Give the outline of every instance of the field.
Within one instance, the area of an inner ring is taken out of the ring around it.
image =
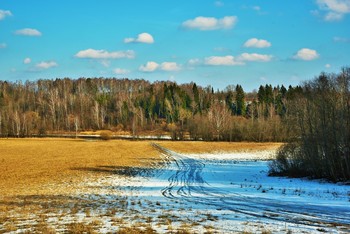
[[[1,196],[56,193],[50,187],[49,191],[46,186],[54,184],[59,188],[57,185],[72,185],[83,177],[95,175],[84,169],[100,166],[110,166],[127,167],[142,166],[149,167],[158,162],[159,157],[159,153],[147,142],[115,141],[90,141],[70,139],[0,139],[0,146],[1,151],[0,158],[0,165],[2,169],[0,176],[0,184]],[[68,192],[66,186],[64,190],[58,192]]]
[[[96,174],[84,169],[104,166],[115,167],[153,167],[156,163],[161,163],[161,159],[159,151],[152,147],[148,141],[128,141],[124,140],[102,141],[92,141],[69,139],[0,139],[0,146],[1,151],[0,160],[0,165],[2,169],[0,176],[0,182],[1,196],[36,194],[43,194],[54,192],[51,188],[48,192],[45,185],[52,184],[74,184],[74,182]],[[221,151],[225,152],[240,151],[247,151],[274,148],[280,145],[279,143],[261,143],[257,144],[253,143],[197,142],[160,142],[161,145],[172,150],[185,153],[199,153]],[[67,191],[65,188],[63,192]]]
[[[25,233],[109,233],[193,233],[239,232],[252,233],[261,232],[268,233],[272,231],[280,233],[293,232],[343,231],[350,227],[350,222],[343,214],[350,211],[338,208],[330,209],[331,203],[340,208],[349,202],[348,186],[331,185],[323,183],[266,177],[266,160],[270,159],[281,143],[251,143],[143,141],[112,140],[108,141],[73,139],[0,139],[0,165],[2,169],[0,176],[0,233],[20,232]],[[317,218],[321,213],[323,218]]]

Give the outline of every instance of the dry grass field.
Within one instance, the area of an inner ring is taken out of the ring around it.
[[[0,139],[0,166],[1,170],[0,177],[0,186],[1,196],[17,195],[38,194],[47,193],[45,184],[73,184],[78,180],[85,176],[89,176],[89,170],[75,170],[78,169],[91,168],[105,166],[118,166],[122,167],[145,166],[149,166],[153,164],[155,159],[159,159],[159,153],[147,142],[141,141],[137,142],[117,140],[109,141],[89,141],[77,139]]]

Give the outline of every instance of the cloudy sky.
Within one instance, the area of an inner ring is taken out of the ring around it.
[[[262,84],[273,84],[296,85],[304,80],[311,79],[322,71],[337,72],[344,66],[350,66],[350,0],[255,0],[193,0],[189,1],[159,0],[146,1],[136,0],[13,0],[0,0],[0,79],[8,81],[62,78],[95,77],[143,78],[151,81],[160,80],[170,80],[182,83],[193,81],[203,86],[210,85],[220,89],[232,84],[241,84],[245,90],[250,91]]]

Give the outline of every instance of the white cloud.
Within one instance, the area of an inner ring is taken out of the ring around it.
[[[175,62],[164,62],[160,65],[160,69],[164,71],[179,71],[181,69],[179,65]]]
[[[130,73],[130,70],[119,68],[117,68],[113,70],[114,73],[120,75],[122,75]]]
[[[12,16],[12,15],[11,11],[5,10],[1,10],[0,8],[0,20],[2,20],[6,18],[8,16]]]
[[[324,16],[324,20],[327,21],[338,21],[342,20],[343,16],[343,14],[335,12],[330,12]]]
[[[325,11],[324,20],[327,21],[338,21],[343,19],[344,15],[350,13],[350,1],[348,0],[317,0],[318,7],[322,10]]]
[[[309,61],[314,60],[320,57],[316,50],[309,49],[307,48],[302,48],[304,49],[300,49],[293,57],[295,59]]]
[[[23,28],[25,29],[21,29],[16,31],[15,32],[16,35],[29,36],[41,36],[42,34],[41,32],[36,29],[28,28]]]
[[[230,55],[226,56],[214,56],[206,57],[204,63],[205,65],[218,66],[231,66],[244,65],[244,62],[240,61],[239,61],[234,57]]]
[[[141,65],[139,68],[140,71],[145,72],[152,72],[156,70],[157,70],[157,69],[159,66],[159,64],[155,62],[151,61],[147,62],[145,65]]]
[[[182,23],[182,26],[187,29],[195,29],[205,31],[209,30],[228,29],[232,28],[236,23],[237,21],[237,17],[235,16],[226,16],[220,19],[212,17],[206,17],[200,16],[193,19],[191,19],[186,21]]]
[[[24,64],[28,64],[31,63],[31,59],[27,57],[27,59],[26,57],[23,61]]]
[[[5,43],[0,43],[0,49],[3,49],[7,47],[7,44]]]
[[[254,53],[242,53],[242,54],[236,57],[232,56],[233,55],[221,56],[213,56],[207,57],[203,60],[205,65],[218,66],[232,66],[245,65],[247,61],[248,62],[268,62],[272,60],[273,56],[271,55],[260,54]],[[196,65],[201,62],[198,60],[193,59],[193,60],[188,61],[189,65]],[[195,62],[199,63],[195,64]]]
[[[75,54],[75,57],[80,58],[100,59],[113,59],[126,58],[131,59],[135,57],[135,52],[131,50],[123,51],[117,51],[109,52],[105,50],[86,49],[86,50],[79,51],[79,52]]]
[[[269,62],[274,57],[271,55],[260,54],[254,53],[242,53],[238,58],[239,61],[259,62]]]
[[[349,13],[350,11],[350,1],[348,0],[317,0],[317,4],[322,8],[320,9],[325,9],[340,13]]]
[[[55,67],[59,65],[54,61],[44,61],[42,62],[41,62],[35,65],[37,66],[34,66],[38,69],[42,70],[52,68],[50,67]]]
[[[141,65],[139,68],[140,71],[145,72],[153,72],[157,70],[168,71],[168,72],[177,71],[181,70],[181,66],[179,65],[175,62],[164,62],[160,64],[157,63],[153,61],[150,61],[145,64],[146,65]]]
[[[331,64],[325,64],[325,68],[331,68]]]
[[[248,47],[263,48],[270,47],[271,45],[271,43],[266,40],[262,39],[252,38],[248,40],[244,43],[244,47]]]
[[[188,62],[188,65],[193,66],[195,66],[201,64],[201,63],[200,59],[196,58],[192,59],[191,58]]]
[[[152,35],[148,33],[142,33],[138,35],[137,38],[126,38],[124,39],[124,43],[145,43],[150,44],[154,43],[154,39]]]

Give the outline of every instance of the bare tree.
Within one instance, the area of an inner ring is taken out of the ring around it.
[[[208,112],[208,118],[212,125],[216,135],[217,140],[219,141],[221,137],[222,132],[227,126],[228,128],[228,122],[230,115],[229,111],[226,105],[225,101],[221,101],[215,100]]]

